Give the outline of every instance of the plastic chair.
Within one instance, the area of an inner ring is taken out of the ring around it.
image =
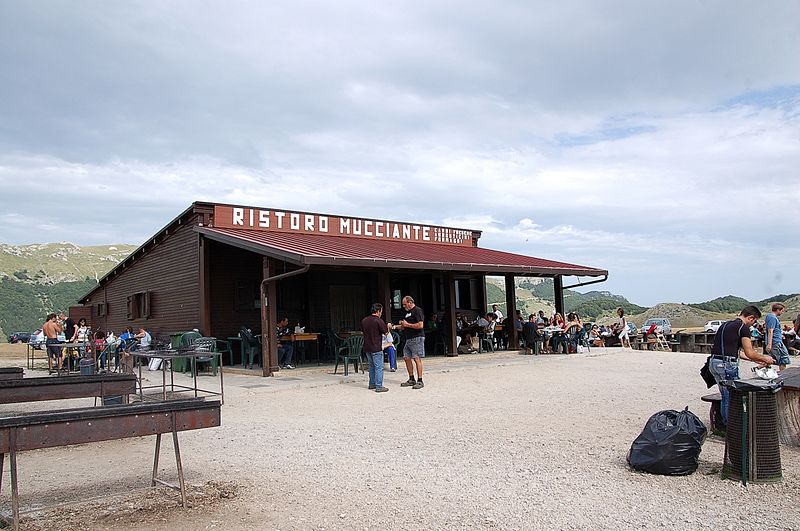
[[[179,350],[189,350],[193,348],[195,342],[198,338],[202,337],[200,333],[195,331],[189,331],[181,335],[179,346]],[[184,357],[173,358],[173,370],[180,372],[185,372],[192,369],[191,368]]]
[[[522,336],[525,342],[525,351],[526,355],[529,352],[536,355],[540,354],[543,344],[543,338],[538,329],[537,324],[530,322],[528,322],[523,325]]]
[[[573,325],[568,328],[564,334],[565,338],[564,342],[567,354],[571,352],[577,352],[577,348],[579,341],[579,335],[582,329],[582,328],[577,325]]]
[[[233,351],[229,341],[216,339],[216,350],[219,354],[220,365],[223,365],[224,354],[228,353],[229,362],[229,366],[233,366]]]
[[[199,373],[198,365],[202,363],[210,365],[214,376],[217,376],[218,364],[218,354],[216,354],[216,338],[210,337],[200,337],[195,340],[194,347],[195,352],[209,352],[209,356],[204,356],[194,357],[192,365],[193,375]]]
[[[478,331],[479,343],[479,352],[481,352],[485,349],[482,347],[487,346],[486,350],[494,352],[493,337],[494,331]]]
[[[339,351],[344,344],[344,340],[340,337],[334,332],[329,329],[325,331],[325,349],[326,359],[335,359]]]
[[[239,335],[242,339],[242,341],[244,356],[242,362],[243,367],[252,368],[254,362],[257,356],[260,361],[260,354],[262,351],[260,342],[252,333],[249,329],[244,326],[240,327]]]
[[[355,371],[358,372],[358,365],[362,360],[362,355],[364,339],[362,335],[353,335],[345,339],[343,344],[340,348],[336,355],[336,360],[334,374],[336,374],[340,358],[344,361],[344,375],[348,376],[348,362],[353,359],[354,363]]]

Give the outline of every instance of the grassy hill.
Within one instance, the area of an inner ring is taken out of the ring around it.
[[[82,247],[65,242],[50,244],[36,244],[21,246],[0,244],[0,335],[4,341],[8,334],[19,331],[31,332],[41,325],[47,313],[58,310],[64,310],[77,303],[78,298],[88,292],[97,280],[137,248],[132,245],[92,246]]]

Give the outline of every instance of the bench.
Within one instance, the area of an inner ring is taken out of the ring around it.
[[[721,412],[721,402],[722,398],[720,393],[717,392],[702,396],[700,400],[710,403],[709,419],[712,433],[723,436],[726,431],[727,427],[723,419]]]
[[[126,395],[136,393],[137,380],[135,375],[129,374],[106,373],[98,375],[84,376],[76,375],[6,380],[0,380],[0,404],[5,404],[35,401],[93,397],[104,397]]]
[[[196,398],[165,402],[71,409],[20,414],[0,418],[0,486],[2,486],[2,471],[6,452],[10,455],[10,464],[12,499],[12,523],[15,530],[19,530],[19,505],[17,459],[18,452],[23,451],[152,435],[156,435],[155,453],[150,486],[161,484],[180,491],[182,507],[186,507],[186,491],[177,433],[181,431],[220,426],[220,402]],[[172,433],[179,481],[179,487],[157,478],[161,439],[163,433]]]

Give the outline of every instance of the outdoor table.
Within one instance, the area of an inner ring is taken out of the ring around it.
[[[238,344],[239,348],[240,355],[240,359],[244,368],[245,365],[245,359],[244,344],[242,338],[239,336],[232,336],[225,338],[230,342],[231,346],[230,345],[231,351],[231,365],[234,365],[233,361],[233,357],[232,353],[234,349],[234,344]]]
[[[140,400],[146,399],[142,390],[161,388],[163,401],[167,399],[167,388],[172,392],[179,391],[193,391],[195,397],[199,397],[198,393],[204,393],[208,395],[219,396],[224,405],[223,370],[221,364],[219,370],[220,392],[198,388],[196,365],[197,359],[201,357],[220,356],[218,352],[195,350],[151,350],[149,351],[132,351],[130,355],[144,359],[149,367],[149,361],[155,358],[161,359],[162,385],[142,386],[142,359],[138,364],[139,380],[140,384],[139,388]],[[175,384],[174,380],[173,361],[180,358],[186,358],[191,359],[193,387]],[[170,380],[168,386],[166,375],[168,364],[169,366]]]
[[[302,333],[296,333],[285,335],[280,337],[281,341],[291,341],[295,347],[299,343],[304,347],[304,343],[313,342],[316,344],[317,361],[318,365],[321,363],[318,341],[319,333],[304,332]],[[302,353],[301,362],[305,364],[305,348],[301,349],[295,349]]]
[[[90,347],[89,342],[68,342],[64,341],[57,344],[58,347],[62,348],[62,358],[65,362],[62,362],[62,370],[64,370],[63,363],[68,361],[65,359],[66,354],[63,349],[76,349],[80,347],[83,347],[94,352]],[[28,348],[28,353],[27,366],[30,370],[34,368],[35,356],[36,348],[35,350],[29,343]],[[42,351],[44,355],[44,359],[47,360],[49,356],[46,343],[42,343]],[[67,365],[67,370],[69,371],[68,363]]]

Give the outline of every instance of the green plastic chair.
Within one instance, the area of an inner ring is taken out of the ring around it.
[[[362,359],[362,355],[364,339],[362,335],[352,335],[347,338],[337,353],[334,374],[336,374],[338,368],[339,360],[342,359],[344,363],[344,375],[348,376],[348,362],[353,359],[354,363],[355,371],[358,372],[358,366]]]
[[[199,332],[189,331],[181,335],[179,346],[179,350],[188,350],[193,348],[195,341],[202,336]],[[191,366],[184,357],[178,357],[173,360],[173,370],[180,372],[184,372],[191,371]]]
[[[216,352],[216,338],[210,337],[198,337],[194,342],[194,350],[197,352],[208,352],[209,356],[202,356],[193,358],[192,369],[194,370],[193,377],[198,371],[197,365],[201,363],[206,363],[211,366],[214,376],[217,376],[218,364],[218,360],[219,356]]]

